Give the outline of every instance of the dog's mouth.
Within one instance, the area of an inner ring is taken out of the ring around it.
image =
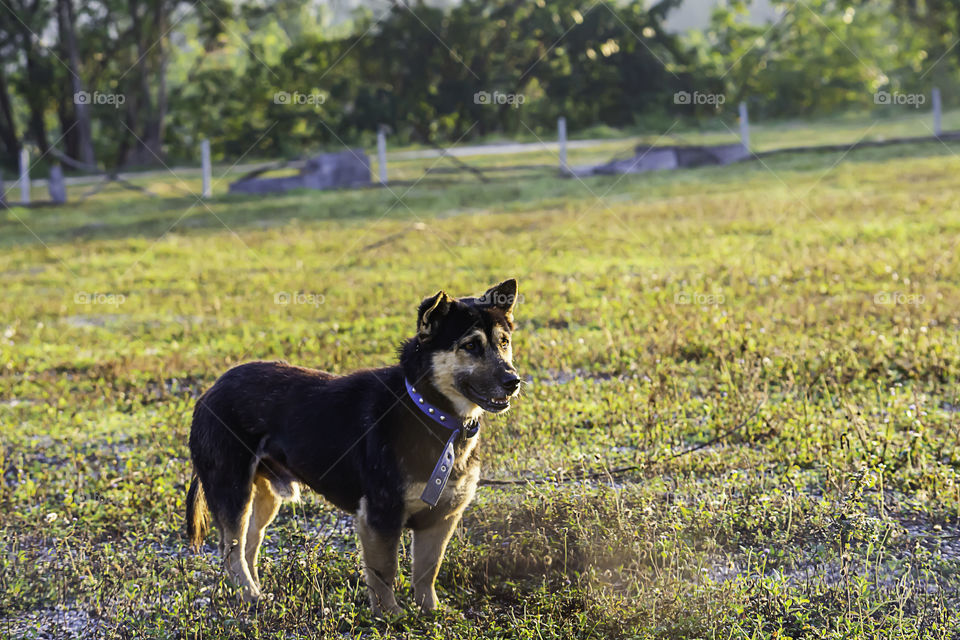
[[[506,395],[498,396],[489,396],[480,393],[470,384],[465,385],[468,398],[484,410],[491,413],[502,413],[510,408],[510,396]]]

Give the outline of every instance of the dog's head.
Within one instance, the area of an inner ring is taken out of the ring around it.
[[[482,411],[500,413],[509,409],[510,401],[519,391],[521,380],[512,362],[513,309],[517,299],[517,281],[511,278],[491,288],[480,297],[452,298],[442,291],[424,300],[419,307],[417,341],[427,366],[426,374],[435,388],[447,398],[463,418],[477,418]]]

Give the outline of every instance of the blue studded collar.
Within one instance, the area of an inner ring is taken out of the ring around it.
[[[404,380],[408,396],[422,413],[435,422],[452,431],[446,443],[442,453],[432,473],[428,479],[424,490],[421,496],[421,500],[433,508],[437,505],[451,473],[455,459],[454,448],[454,443],[461,432],[468,438],[476,436],[479,430],[479,422],[464,423],[457,417],[442,411],[430,403],[418,393],[411,383],[405,378]]]
[[[479,429],[479,422],[473,421],[466,423],[462,423],[459,418],[448,413],[443,412],[438,408],[433,405],[420,395],[408,380],[404,378],[406,389],[409,396],[420,411],[435,422],[449,429],[463,432],[468,438],[476,435]]]

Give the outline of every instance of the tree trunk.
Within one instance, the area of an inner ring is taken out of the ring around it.
[[[137,60],[135,67],[139,81],[132,96],[128,94],[126,121],[130,131],[125,159],[128,164],[156,164],[162,161],[161,139],[166,108],[166,84],[164,76],[166,69],[166,56],[164,44],[165,34],[164,1],[155,0],[154,11],[144,16],[141,7],[145,6],[138,0],[128,0],[128,10],[132,24],[131,35],[136,46]],[[158,86],[156,103],[151,88],[154,83]],[[153,33],[162,36],[154,45]],[[151,65],[153,59],[159,59],[159,64]]]
[[[60,127],[60,131],[64,132],[59,143],[63,146],[64,151],[64,155],[74,159],[80,158],[80,150],[79,139],[77,134],[76,117],[76,113],[73,107],[73,97],[71,94],[68,101],[62,97],[58,100],[57,111]]]
[[[0,143],[3,146],[5,158],[11,158],[11,167],[15,166],[15,159],[18,155],[20,150],[20,141],[17,135],[16,128],[16,124],[13,118],[11,102],[8,89],[6,77],[2,66],[0,66]]]
[[[31,90],[27,91],[25,97],[30,111],[28,129],[43,156],[49,151],[49,144],[44,117],[44,101],[41,88],[34,85]],[[26,62],[27,77],[32,79],[43,77],[40,68],[40,64],[36,58],[36,52],[28,35],[24,35],[24,47]]]
[[[16,12],[0,3],[0,9],[12,13],[17,20],[11,22],[16,34],[10,41],[15,43],[18,39],[24,62],[23,72],[16,89],[26,103],[29,115],[23,141],[32,138],[43,154],[49,149],[47,134],[44,118],[46,98],[45,94],[51,81],[50,68],[38,53],[34,40],[35,36],[30,26],[41,21],[37,19],[38,12],[44,9],[37,0],[30,4],[23,3]]]
[[[168,63],[168,51],[165,45],[166,34],[168,30],[166,10],[163,1],[158,1],[156,5],[156,29],[162,34],[157,43],[156,49],[158,54],[159,66],[157,70],[157,84],[156,111],[154,115],[154,121],[150,135],[151,141],[158,156],[163,158],[163,152],[162,148],[165,130],[165,121],[168,104],[166,78]]]
[[[80,75],[80,60],[74,28],[75,17],[73,7],[72,0],[57,0],[57,11],[61,45],[66,55],[71,81],[72,95],[67,102],[73,102],[76,125],[76,143],[80,161],[93,166],[95,161],[90,114],[90,106],[87,101],[75,99],[80,94],[85,93],[85,88]]]

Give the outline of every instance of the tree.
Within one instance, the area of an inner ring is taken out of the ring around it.
[[[753,24],[746,20],[747,3],[738,2],[716,9],[709,30],[695,43],[698,54],[691,67],[695,76],[706,79],[716,78],[731,105],[750,97],[761,114],[780,116],[833,112],[849,106],[872,107],[874,93],[885,86],[910,82],[923,57],[907,26],[900,26],[886,9],[878,5],[860,5],[840,0],[811,0],[801,3],[784,3],[776,5],[782,15],[772,24]],[[899,46],[889,46],[892,39]]]
[[[73,100],[61,100],[59,110],[61,127],[67,140],[67,155],[78,158],[82,162],[91,166],[95,165],[95,154],[93,144],[89,102],[78,97],[88,94],[85,85],[81,78],[81,64],[75,29],[76,20],[72,0],[57,0],[57,20],[62,57],[66,62],[70,82],[68,92]]]
[[[17,131],[17,125],[14,117],[9,80],[3,64],[0,64],[0,169],[4,166],[11,168],[15,166],[15,159],[19,153],[21,144]],[[9,40],[0,41],[0,59],[9,59],[14,48]]]

